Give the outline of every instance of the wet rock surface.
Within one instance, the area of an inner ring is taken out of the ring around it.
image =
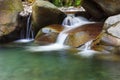
[[[69,30],[70,31],[66,31],[63,33],[68,34],[67,38],[64,43],[64,44],[74,47],[78,47],[83,44],[84,44],[90,40],[94,40],[99,34],[102,30],[103,24],[104,23],[91,23],[93,24],[88,24],[81,26],[77,26],[79,27]],[[41,43],[45,42],[50,44],[51,43],[55,43],[58,35],[61,31],[64,31],[64,27],[59,25],[50,25],[50,26],[42,28],[37,35],[35,39],[36,44],[37,43]]]
[[[89,41],[92,40],[94,40],[100,33],[102,31],[103,23],[92,23],[90,24],[86,24],[78,27],[69,31],[68,32],[69,36],[67,38],[65,43],[68,45],[75,47],[79,47],[80,45],[84,44]]]

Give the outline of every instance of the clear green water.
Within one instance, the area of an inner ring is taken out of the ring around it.
[[[120,62],[114,62],[99,60],[94,58],[84,58],[78,55],[73,54],[71,51],[63,50],[65,51],[60,51],[42,52],[32,52],[26,51],[25,47],[24,49],[25,44],[20,44],[14,45],[16,44],[9,44],[11,45],[4,46],[0,46],[0,80],[120,80]]]

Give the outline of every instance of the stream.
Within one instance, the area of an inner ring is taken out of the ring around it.
[[[36,45],[32,43],[13,43],[9,44],[0,46],[0,80],[120,80],[120,62],[108,61],[97,59],[94,57],[91,58],[91,57],[86,58],[79,55],[73,54],[75,53],[74,51],[66,50],[61,50],[45,52],[31,52],[26,50],[26,48],[27,46]]]

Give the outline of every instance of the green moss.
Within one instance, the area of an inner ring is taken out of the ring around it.
[[[52,3],[57,6],[59,7],[64,6],[80,6],[82,1],[83,0],[53,0]]]
[[[4,0],[2,4],[0,4],[0,12],[2,10],[6,10],[11,12],[16,11],[18,12],[19,11],[23,10],[22,3],[18,0],[5,0],[5,2]]]

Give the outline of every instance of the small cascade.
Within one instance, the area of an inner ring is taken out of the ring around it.
[[[73,21],[74,14],[70,14],[72,15],[67,15],[67,16],[63,21],[62,25],[72,26],[74,24]]]
[[[88,50],[91,50],[91,45],[93,41],[94,40],[91,40],[87,42],[86,43],[78,49],[83,50],[85,51]]]
[[[56,43],[48,45],[42,46],[33,46],[28,48],[29,51],[49,51],[54,50],[67,49],[70,47],[65,45],[64,44],[66,37],[67,39],[68,34],[66,32],[73,29],[77,27],[81,27],[80,26],[85,24],[92,23],[90,22],[86,19],[82,17],[75,17],[74,14],[68,14],[68,15],[65,19],[62,24],[65,28],[58,36],[56,42]]]
[[[63,21],[62,25],[64,26],[73,27],[78,25],[78,26],[86,24],[90,23],[92,23],[85,18],[80,16],[77,17],[73,14],[68,14],[67,16]]]
[[[58,35],[56,42],[57,44],[64,45],[64,42],[66,38],[66,37],[69,35],[62,32]]]
[[[32,28],[31,19],[31,14],[30,14],[27,21],[26,34],[26,39],[34,39],[34,36]]]
[[[31,13],[28,17],[27,21],[26,32],[25,30],[21,30],[20,37],[22,37],[18,40],[17,40],[13,42],[21,43],[25,43],[30,42],[34,40],[34,34],[32,29],[31,18]],[[24,33],[25,33],[25,34],[24,35]]]
[[[84,57],[91,57],[95,54],[100,52],[90,49],[92,48],[91,47],[93,40],[91,40],[87,42],[82,46],[77,50],[80,50],[80,52],[76,53]]]
[[[32,47],[34,46],[28,48],[29,51],[41,52],[42,51],[52,51],[64,49],[62,50],[67,49],[70,47],[65,45],[64,46],[64,42],[68,34],[65,34],[63,30],[58,36],[56,42],[56,43],[48,45],[42,46],[36,46]]]

